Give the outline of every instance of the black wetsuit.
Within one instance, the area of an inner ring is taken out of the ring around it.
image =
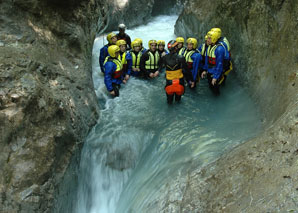
[[[182,69],[183,75],[180,79],[179,77],[179,84],[183,86],[184,88],[184,78],[188,81],[193,81],[193,79],[191,71],[189,69],[184,57],[173,52],[170,52],[170,53],[161,58],[160,65],[161,65],[160,68],[161,70],[163,66],[164,68],[165,66],[167,74],[168,72],[175,71]],[[177,93],[171,94],[166,93],[167,95],[167,100],[170,105],[173,101],[174,96],[175,94],[175,101],[178,101],[178,103],[181,99],[181,95],[177,95]],[[168,79],[167,76],[166,75],[167,80],[166,79],[166,84],[165,88],[173,84],[173,81]]]
[[[115,36],[117,36],[117,40],[121,40],[121,39],[126,41],[127,45],[127,50],[130,50],[131,48],[131,39],[129,35],[125,33],[122,35],[119,33]]]

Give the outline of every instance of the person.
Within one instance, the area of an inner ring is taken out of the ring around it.
[[[230,45],[228,39],[225,37],[223,37],[221,36],[222,32],[220,28],[213,28],[209,31],[214,31],[218,33],[220,37],[218,40],[218,42],[222,44],[224,46],[225,50],[225,55],[223,65],[223,70],[224,79],[222,83],[222,85],[224,85],[227,78],[227,75],[231,72],[233,68],[231,60]]]
[[[198,49],[199,53],[200,51],[201,57],[201,61],[199,67],[199,74],[198,74],[200,77],[203,71],[207,71],[208,67],[208,60],[207,51],[206,51],[208,47],[207,41],[208,37],[206,33],[205,38],[205,42],[203,44],[202,43]]]
[[[157,43],[157,48],[160,58],[166,55],[167,53],[168,55],[168,52],[165,48],[165,41],[163,40],[158,40]]]
[[[165,89],[167,98],[167,102],[168,104],[172,104],[175,97],[175,102],[179,102],[181,101],[181,97],[184,93],[185,89],[184,84],[184,78],[191,83],[191,88],[195,86],[193,80],[192,75],[188,67],[184,57],[180,55],[178,55],[178,44],[179,43],[174,40],[172,40],[168,42],[168,46],[169,54],[168,54],[161,58],[161,65],[164,65],[166,68],[166,84]]]
[[[99,62],[100,68],[102,73],[104,73],[104,62],[106,58],[109,54],[108,53],[108,47],[112,45],[115,45],[117,41],[117,37],[115,33],[109,33],[107,36],[107,38],[108,44],[101,48],[100,51]]]
[[[178,53],[179,55],[183,55],[186,49],[184,46],[184,41],[185,41],[183,37],[177,37],[176,40],[177,43],[178,41]]]
[[[136,38],[135,41],[139,42],[141,46],[141,49],[140,50],[143,55],[147,50],[147,49],[143,47],[143,42],[141,38]]]
[[[122,65],[122,70],[125,81],[128,81],[131,74],[132,64],[132,59],[130,54],[127,54],[126,49],[126,47],[127,45],[125,40],[118,40],[116,43],[116,44],[120,49],[120,53],[118,59],[121,61]]]
[[[134,40],[131,44],[132,49],[126,54],[131,56],[130,57],[132,60],[132,67],[130,75],[133,76],[137,77],[139,76],[140,78],[140,61],[142,54],[141,49],[141,45],[139,41]]]
[[[115,97],[119,96],[119,91],[121,83],[126,83],[125,79],[123,79],[122,70],[122,66],[121,62],[118,58],[120,53],[120,48],[116,45],[112,45],[108,47],[108,51],[109,55],[106,59],[104,63],[105,72],[104,75],[104,82],[106,86],[107,89],[111,95]]]
[[[186,42],[187,44],[187,48],[184,52],[183,56],[184,56],[186,61],[188,65],[188,67],[191,71],[193,78],[194,81],[196,86],[196,82],[200,79],[198,75],[199,66],[201,61],[201,56],[197,49],[197,39],[193,38],[188,38]]]
[[[217,41],[220,37],[218,32],[213,31],[209,31],[207,35],[208,36],[207,40],[207,44],[209,45],[207,50],[208,62],[208,67],[207,71],[203,71],[201,77],[204,78],[207,76],[209,87],[216,96],[220,95],[220,91],[219,89],[220,85],[224,79],[223,74],[223,62],[225,53],[225,49],[223,45]]]
[[[159,55],[157,49],[157,41],[155,40],[150,40],[148,43],[149,49],[143,54],[142,55],[140,61],[140,69],[144,76],[145,77],[154,78],[158,76],[159,74],[158,67],[159,69]]]
[[[131,39],[129,35],[125,33],[126,28],[125,24],[121,23],[120,25],[119,23],[118,30],[119,28],[119,33],[116,35],[118,40],[125,40],[127,44],[127,49],[130,50],[131,48]]]

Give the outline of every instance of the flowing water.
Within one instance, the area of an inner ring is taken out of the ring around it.
[[[98,61],[99,50],[103,45],[103,37],[99,37],[95,40],[93,52],[93,75],[96,92],[101,109],[101,115],[98,123],[90,133],[84,145],[81,156],[77,202],[77,213],[105,213],[142,212],[142,206],[159,193],[159,188],[174,177],[187,172],[194,163],[199,167],[211,162],[238,144],[256,135],[261,123],[256,107],[245,91],[239,84],[235,76],[231,74],[222,90],[221,96],[215,98],[210,91],[206,81],[202,80],[194,92],[187,89],[180,104],[167,105],[164,89],[165,82],[164,73],[157,79],[148,81],[132,78],[127,84],[122,86],[119,97],[112,99],[107,92],[103,81],[103,77],[99,70]],[[168,41],[174,38],[174,26],[177,16],[159,16],[146,25],[132,29],[126,31],[133,38],[142,38],[146,47],[150,39],[162,39]]]

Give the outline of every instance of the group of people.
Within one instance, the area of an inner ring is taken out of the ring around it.
[[[168,104],[172,104],[174,100],[179,103],[187,85],[192,89],[195,88],[200,79],[207,78],[209,87],[216,96],[220,94],[220,85],[224,85],[228,75],[232,68],[230,49],[229,43],[226,37],[221,37],[221,28],[213,28],[205,35],[205,42],[198,47],[197,39],[189,37],[186,41],[186,46],[183,45],[185,41],[183,37],[178,37],[174,40],[169,41],[167,45],[169,52],[165,49],[165,40],[150,40],[148,43],[148,49],[144,49],[142,39],[138,38],[131,42],[130,38],[125,32],[125,24],[119,24],[119,34],[111,33],[107,35],[108,44],[101,48],[99,60],[100,68],[104,75],[104,81],[107,89],[113,97],[119,96],[120,85],[127,82],[131,76],[147,79],[152,79],[158,77],[165,68],[166,85],[165,89]]]

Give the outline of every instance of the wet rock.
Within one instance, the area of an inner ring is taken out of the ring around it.
[[[213,27],[221,27],[224,36],[229,39],[232,49],[231,51],[234,65],[234,71],[249,90],[261,108],[266,119],[264,131],[255,138],[248,141],[222,156],[216,161],[202,168],[197,168],[188,172],[184,177],[188,177],[186,189],[182,193],[182,200],[177,198],[169,199],[173,193],[177,192],[183,185],[182,177],[178,177],[163,187],[160,191],[160,195],[150,200],[145,208],[151,210],[147,212],[290,212],[298,209],[297,199],[298,171],[298,159],[295,151],[298,146],[298,134],[297,117],[298,113],[297,78],[293,77],[298,66],[295,58],[297,54],[297,37],[294,32],[297,27],[297,19],[292,18],[298,13],[298,1],[230,1],[224,0],[211,2],[203,0],[189,0],[176,23],[175,31],[176,35],[187,37],[194,36],[203,44],[205,34]]]

